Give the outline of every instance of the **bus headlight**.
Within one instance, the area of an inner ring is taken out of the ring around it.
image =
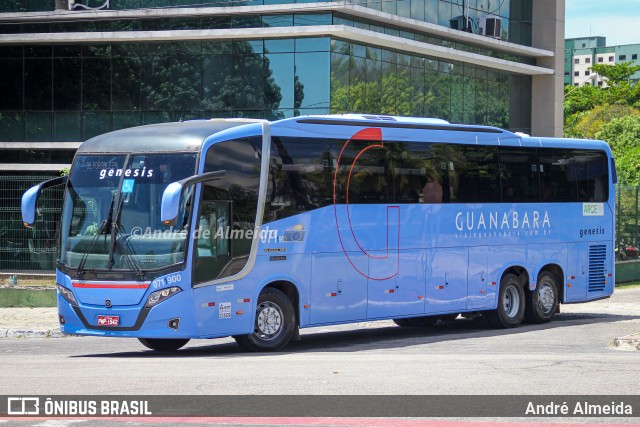
[[[170,288],[164,289],[156,291],[150,294],[144,307],[152,307],[182,291],[179,287],[172,287]]]
[[[58,292],[66,301],[75,306],[77,306],[78,305],[76,300],[72,292],[68,289],[59,284],[57,284],[57,288]]]

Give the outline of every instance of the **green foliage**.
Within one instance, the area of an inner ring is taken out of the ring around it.
[[[611,147],[613,154],[617,164],[619,183],[626,185],[640,185],[640,115],[630,115],[614,119],[603,125],[600,131],[594,136],[607,142]]]
[[[630,84],[630,78],[640,70],[640,65],[632,66],[630,62],[625,62],[613,65],[603,64],[595,64],[590,69],[606,78],[609,87],[605,88],[588,84],[577,87],[569,86],[565,87],[564,111],[565,121],[564,125],[565,135],[569,137],[593,138],[604,124],[614,118],[618,118],[627,115],[638,115],[640,110],[640,84]]]
[[[640,115],[640,110],[627,105],[617,104],[612,105],[601,105],[597,106],[592,109],[575,115],[575,119],[565,131],[565,135],[574,137],[594,139],[597,133],[601,130],[602,126],[614,119],[630,115]]]
[[[604,103],[604,94],[602,88],[590,85],[584,85],[579,87],[565,86],[564,111],[565,118],[571,117],[578,113],[590,110],[596,106]]]
[[[607,79],[607,83],[611,86],[614,86],[626,83],[633,74],[640,70],[640,65],[631,66],[632,62],[621,62],[613,65],[607,64],[595,64],[589,69]]]

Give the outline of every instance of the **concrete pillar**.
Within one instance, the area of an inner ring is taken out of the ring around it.
[[[554,51],[555,57],[538,59],[537,65],[555,70],[555,74],[551,76],[532,76],[532,108],[531,117],[532,135],[537,136],[562,137],[563,133],[563,97],[564,63],[565,13],[565,0],[533,0],[532,5],[532,47]]]

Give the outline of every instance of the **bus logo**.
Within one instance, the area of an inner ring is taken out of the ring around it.
[[[582,209],[583,216],[604,216],[604,204],[602,203],[583,203],[583,211]]]
[[[39,405],[39,397],[8,397],[8,410],[7,415],[39,415],[40,410]]]
[[[400,206],[387,206],[387,219],[386,223],[387,233],[387,241],[386,254],[379,256],[368,253],[359,242],[352,224],[349,203],[349,186],[353,172],[359,157],[367,150],[383,147],[381,128],[367,128],[356,133],[344,144],[338,158],[333,181],[333,202],[336,228],[341,247],[350,264],[362,276],[370,280],[387,280],[399,275],[400,259]],[[358,153],[350,166],[346,188],[346,199],[345,208],[339,215],[337,203],[337,192],[338,174],[343,153],[351,141],[364,141],[372,142]],[[370,262],[374,262],[381,266],[387,267],[384,274],[374,276],[364,271],[364,265],[360,269],[351,257],[345,246],[348,238],[350,243],[354,243]],[[350,239],[347,233],[341,234],[341,222],[345,223],[345,218],[351,235]],[[391,254],[390,241],[396,233],[397,244],[396,249]],[[392,231],[393,222],[397,229]]]

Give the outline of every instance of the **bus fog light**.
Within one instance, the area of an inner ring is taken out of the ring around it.
[[[72,292],[68,289],[59,284],[57,284],[57,289],[60,295],[68,302],[73,305],[78,305],[76,300]]]
[[[152,307],[182,291],[179,287],[172,287],[170,288],[156,291],[150,294],[144,307]]]
[[[177,318],[169,320],[168,325],[169,328],[176,330],[179,328],[180,320],[179,318]]]

